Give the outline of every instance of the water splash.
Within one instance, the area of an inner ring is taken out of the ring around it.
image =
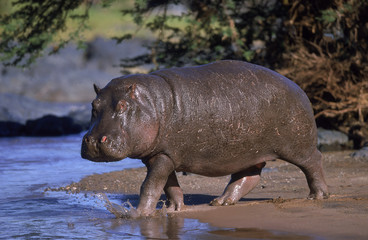
[[[112,213],[117,218],[132,218],[134,219],[139,217],[139,213],[138,212],[132,205],[128,200],[121,205],[111,202],[105,193],[99,193],[95,195],[102,201],[104,202],[104,205],[108,211]]]
[[[136,208],[131,204],[129,200],[126,201],[120,205],[115,203],[111,202],[105,193],[97,193],[99,194],[95,194],[95,195],[98,199],[104,203],[104,207],[110,212],[117,218],[130,219],[136,219],[141,217]],[[154,212],[153,217],[163,217],[167,216],[168,210],[166,206],[166,201],[160,199],[159,204],[162,205],[161,209],[158,209]]]

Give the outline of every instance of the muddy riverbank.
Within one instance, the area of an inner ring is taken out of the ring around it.
[[[185,211],[168,214],[188,218],[193,218],[205,223],[209,223],[213,226],[228,229],[220,230],[214,234],[221,236],[251,238],[256,231],[260,234],[269,234],[277,232],[286,232],[311,237],[302,239],[366,239],[368,235],[367,223],[368,219],[368,158],[350,158],[351,151],[324,153],[324,163],[327,182],[331,196],[325,200],[306,200],[309,190],[303,173],[296,167],[280,160],[268,162],[264,170],[260,184],[237,205],[224,207],[212,207],[207,205],[212,199],[221,194],[230,177],[209,178],[192,174],[186,176],[178,173],[179,182],[184,191],[186,207]],[[146,174],[145,168],[137,168],[87,176],[80,181],[56,189],[60,191],[79,192],[111,193],[129,195],[132,201],[137,203],[139,188]]]

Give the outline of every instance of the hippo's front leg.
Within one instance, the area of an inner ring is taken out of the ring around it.
[[[151,215],[154,211],[156,207],[158,201],[170,174],[174,171],[174,165],[170,158],[163,154],[159,154],[152,158],[143,161],[147,167],[147,175],[141,187],[140,194],[140,200],[137,209],[139,215],[143,216],[147,216]]]

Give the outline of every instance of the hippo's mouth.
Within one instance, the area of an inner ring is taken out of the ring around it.
[[[82,149],[81,154],[82,158],[95,162],[113,162],[122,160],[122,159],[126,157],[117,157],[110,154],[109,155],[105,154],[91,154],[90,152],[86,151],[83,150],[85,149]]]
[[[95,141],[92,137],[88,137],[84,136],[82,143],[81,152],[81,157],[88,160],[96,162],[110,162],[119,161],[127,157],[126,151],[123,150],[127,148],[121,147],[126,144],[122,144],[122,141],[117,140],[113,141],[104,136],[100,141]]]

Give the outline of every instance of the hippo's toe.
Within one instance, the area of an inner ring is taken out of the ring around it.
[[[185,205],[184,205],[183,201],[171,201],[173,200],[169,201],[169,204],[167,209],[169,212],[174,211],[180,211],[185,209]]]
[[[320,191],[316,193],[310,193],[308,197],[308,199],[313,200],[318,199],[316,200],[324,199],[328,199],[329,197],[329,193],[327,192]]]
[[[220,202],[218,198],[217,198],[213,200],[209,203],[209,205],[214,206],[220,206],[223,204],[221,203]]]
[[[228,198],[220,197],[218,198],[217,198],[211,201],[210,204],[212,206],[226,206],[233,205],[238,201],[236,201],[233,199],[229,197]]]

